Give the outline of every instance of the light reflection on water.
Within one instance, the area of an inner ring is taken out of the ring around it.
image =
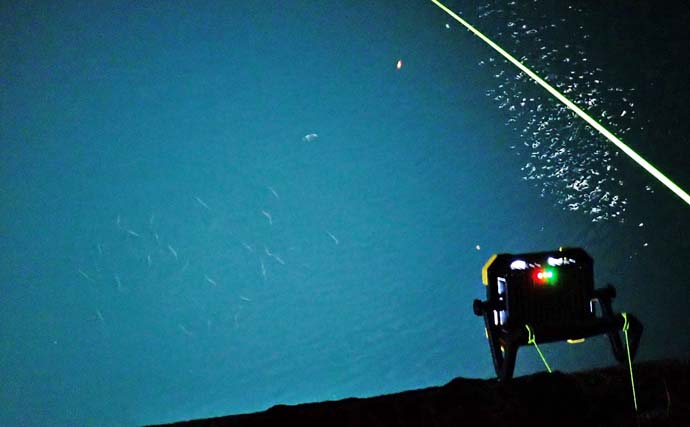
[[[593,222],[608,221],[624,222],[628,201],[625,183],[617,167],[618,150],[612,149],[605,139],[567,108],[547,94],[524,74],[500,57],[491,56],[480,61],[479,66],[490,72],[497,84],[485,92],[506,115],[506,124],[518,133],[521,143],[510,146],[523,160],[523,180],[533,181],[540,189],[542,197],[549,198],[566,210],[579,211],[590,217]],[[606,80],[604,70],[588,58],[593,44],[587,30],[581,23],[586,21],[586,10],[567,5],[558,15],[542,13],[544,5],[536,2],[511,2],[504,8],[498,8],[491,4],[480,6],[476,15],[483,27],[498,31],[491,35],[503,48],[510,52],[567,97],[619,137],[623,137],[636,127],[635,89],[619,87]],[[562,16],[555,23],[547,16]]]

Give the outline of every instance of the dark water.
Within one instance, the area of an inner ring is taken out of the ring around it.
[[[82,4],[40,5],[15,1],[2,6],[0,235],[1,361],[2,425],[132,425],[255,411],[274,405],[371,395],[442,384],[457,376],[488,378],[494,374],[480,319],[472,314],[471,300],[484,296],[479,272],[491,254],[581,246],[593,254],[598,285],[612,282],[619,288],[615,308],[635,313],[646,326],[639,359],[688,356],[690,345],[686,315],[690,298],[686,275],[690,233],[688,206],[501,60],[495,53],[428,1],[402,6],[386,3],[337,4],[229,3],[95,6]],[[688,188],[689,7],[679,2],[662,7],[621,1],[594,8],[582,1],[550,7],[543,2],[455,2],[448,5],[556,85],[681,186]],[[579,346],[555,344],[542,348],[552,367],[567,371],[612,364],[606,340],[597,338]],[[518,357],[517,375],[544,369],[536,353],[525,348]]]

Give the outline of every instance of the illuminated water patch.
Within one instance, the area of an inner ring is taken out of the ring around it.
[[[534,182],[544,198],[551,198],[564,209],[582,212],[591,217],[594,222],[611,220],[624,222],[627,202],[623,179],[616,166],[616,158],[619,153],[597,131],[590,127],[565,106],[548,95],[523,73],[500,57],[491,56],[480,61],[479,65],[490,72],[497,84],[486,93],[505,114],[507,125],[514,129],[520,142],[510,146],[523,160],[523,179]],[[635,90],[613,85],[606,81],[603,69],[593,64],[589,57],[591,38],[582,24],[587,21],[586,12],[571,6],[562,8],[558,14],[544,12],[544,4],[536,2],[509,2],[502,9],[493,3],[478,7],[476,18],[483,22],[482,27],[493,30],[493,38],[508,51],[521,54],[520,60],[604,126],[621,138],[636,127]]]

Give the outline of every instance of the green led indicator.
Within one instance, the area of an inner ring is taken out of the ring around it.
[[[542,280],[547,281],[553,277],[553,272],[545,270],[546,271],[542,271],[538,272],[538,278]]]

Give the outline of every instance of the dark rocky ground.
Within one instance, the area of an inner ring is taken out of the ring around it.
[[[277,405],[263,412],[173,423],[169,426],[257,426],[270,425],[319,426],[460,426],[464,425],[513,426],[690,426],[690,360],[667,360],[633,364],[639,411],[634,411],[629,371],[626,367],[614,367],[568,374],[557,372],[552,374],[542,373],[516,378],[512,382],[502,383],[492,380],[457,378],[445,385],[362,399],[355,398],[291,406]]]

